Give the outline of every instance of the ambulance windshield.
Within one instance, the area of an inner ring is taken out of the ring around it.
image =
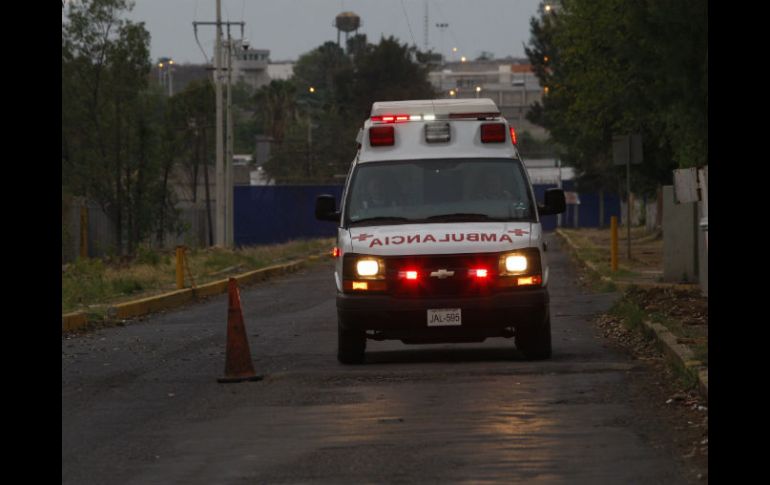
[[[354,225],[374,225],[405,222],[422,223],[454,221],[533,221],[535,213],[521,161],[509,159],[430,159],[404,161],[363,163],[357,166],[349,188],[346,215],[347,223]]]

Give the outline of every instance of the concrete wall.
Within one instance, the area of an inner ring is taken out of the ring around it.
[[[698,246],[699,279],[699,282],[704,296],[708,296],[708,254],[705,234],[703,230],[699,227],[697,232]],[[703,202],[698,202],[698,219],[699,221],[704,214]]]
[[[663,280],[670,282],[698,282],[698,237],[699,231],[697,225],[698,216],[697,203],[693,202],[677,204],[674,199],[674,186],[663,186],[663,218],[662,222],[663,232]]]

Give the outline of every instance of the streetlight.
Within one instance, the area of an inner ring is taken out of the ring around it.
[[[453,89],[452,88],[449,92],[449,95],[453,97],[456,96],[456,91]]]
[[[174,63],[173,59],[169,59],[168,64],[167,75],[168,79],[169,97],[173,96],[173,75],[172,77]]]
[[[476,86],[475,88],[476,94],[476,98],[479,98],[480,93],[482,89],[480,86]]]
[[[173,59],[164,57],[159,59],[158,66],[158,80],[161,87],[167,87],[167,91],[169,96],[173,96],[173,79],[172,75],[173,71],[174,63]]]
[[[465,56],[463,56],[461,58],[461,62],[463,63],[467,61],[465,60],[467,60]]]

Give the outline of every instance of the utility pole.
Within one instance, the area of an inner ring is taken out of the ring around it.
[[[221,53],[222,41],[221,18],[221,0],[216,0],[216,43],[214,61],[215,59],[215,82],[216,104],[216,220],[215,245],[221,247],[226,245],[226,220],[225,181],[223,151],[223,123],[222,100],[221,71]]]
[[[240,25],[242,37],[243,33],[244,22],[221,22],[221,0],[216,0],[216,22],[193,22],[197,40],[197,25],[216,25],[216,42],[214,60],[214,78],[216,102],[216,168],[215,172],[216,195],[214,245],[221,247],[231,247],[233,243],[233,179],[232,172],[233,132],[231,86],[232,56],[232,41],[230,35],[230,25]],[[222,85],[223,79],[222,73],[224,60],[222,24],[227,24],[228,29],[227,52],[227,62],[224,68],[228,70],[227,81],[227,106],[223,107],[224,102]],[[225,121],[227,125],[227,140],[224,139]],[[226,118],[223,109],[227,111]]]
[[[227,100],[227,121],[226,158],[226,168],[225,181],[227,201],[226,210],[226,247],[233,247],[234,237],[233,225],[234,219],[233,194],[233,186],[234,182],[233,175],[233,126],[232,103],[232,55],[233,45],[230,33],[230,26],[228,23],[227,28]]]
[[[230,35],[230,25],[241,25],[241,37],[243,37],[244,22],[221,22],[221,0],[216,0],[216,22],[193,22],[197,41],[197,25],[216,25],[216,43],[214,59],[214,77],[216,101],[216,196],[214,246],[231,247],[233,243],[233,178],[232,174],[233,128],[231,98],[232,42]],[[222,86],[223,78],[222,73],[224,60],[222,24],[227,24],[228,30],[227,51],[227,65],[223,68],[228,70],[227,81],[227,106],[223,108],[223,91]],[[224,140],[225,121],[227,125],[227,141]],[[227,110],[226,119],[222,109]]]

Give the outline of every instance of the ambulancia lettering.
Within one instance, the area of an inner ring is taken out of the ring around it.
[[[374,237],[370,242],[369,247],[408,244],[436,243],[457,242],[505,242],[512,243],[511,235],[507,234],[485,233],[445,233],[440,236],[415,234],[407,235],[388,236],[381,238],[365,234],[352,237],[364,242],[368,237]],[[523,237],[524,235],[529,233],[520,229],[507,231],[515,236]]]

